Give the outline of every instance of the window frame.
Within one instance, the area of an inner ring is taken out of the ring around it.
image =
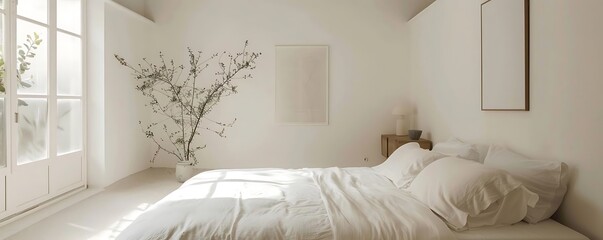
[[[5,64],[6,72],[5,82],[7,91],[5,96],[6,114],[7,164],[6,168],[0,168],[0,175],[6,175],[19,170],[21,166],[33,164],[42,164],[51,166],[60,159],[78,157],[82,157],[82,178],[85,185],[87,181],[86,167],[87,139],[87,49],[86,27],[87,19],[87,0],[81,0],[81,15],[80,34],[59,28],[57,18],[58,12],[57,5],[59,0],[47,0],[47,23],[40,22],[17,14],[17,0],[4,0],[4,7],[0,11],[5,13],[4,27],[5,37],[5,60],[9,64]],[[18,94],[16,84],[12,84],[16,79],[17,53],[16,54],[17,38],[17,23],[20,20],[38,25],[47,28],[47,71],[48,77],[46,95],[32,94]],[[18,125],[14,118],[18,111],[17,102],[18,98],[47,99],[47,120],[48,124],[47,137],[47,158],[35,162],[18,165],[18,145],[15,141],[18,133]],[[58,78],[58,60],[57,49],[58,45],[57,38],[59,33],[79,38],[81,42],[81,95],[59,95],[57,90]],[[80,100],[82,125],[81,134],[81,149],[59,155],[57,150],[58,142],[57,134],[58,120],[58,100],[68,100]]]

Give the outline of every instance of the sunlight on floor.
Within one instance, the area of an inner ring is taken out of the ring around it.
[[[126,228],[139,216],[152,205],[148,203],[143,203],[138,205],[136,209],[127,214],[115,223],[111,224],[108,228],[103,230],[99,233],[87,239],[94,240],[105,240],[116,239],[122,231]]]
[[[146,170],[128,177],[108,187],[103,191],[40,221],[8,237],[9,240],[20,240],[47,239],[52,235],[51,239],[70,240],[99,239],[99,240],[116,239],[118,235],[146,210],[169,193],[181,186],[174,178],[174,170],[157,168]]]
[[[68,223],[67,225],[71,226],[75,228],[81,229],[89,232],[94,232],[97,231],[93,228],[88,227],[80,225],[73,223]]]

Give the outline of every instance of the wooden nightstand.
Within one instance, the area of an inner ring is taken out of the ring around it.
[[[412,140],[406,135],[401,136],[390,134],[386,134],[381,136],[381,140],[382,156],[388,157],[398,148],[403,145],[410,142],[417,142],[421,148],[431,150],[433,146],[432,141],[424,139],[416,140]]]

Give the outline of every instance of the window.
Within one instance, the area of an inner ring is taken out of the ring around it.
[[[5,24],[6,14],[4,4],[4,0],[0,0],[0,170],[1,170],[7,167],[7,160],[8,156],[7,149],[8,148],[7,143],[8,132],[7,121],[7,112],[6,89],[8,86],[6,82],[7,80],[7,74],[5,61],[5,44],[7,41],[5,38],[7,28]]]
[[[85,95],[84,60],[85,49],[83,31],[85,0],[0,0],[0,179],[5,179],[6,209],[0,208],[0,219],[6,214],[20,212],[30,207],[78,187],[85,185],[84,134]]]
[[[18,120],[16,139],[17,166],[71,153],[82,151],[83,147],[83,106],[82,102],[83,64],[81,29],[82,4],[80,0],[19,0],[17,5],[16,24],[16,92]]]

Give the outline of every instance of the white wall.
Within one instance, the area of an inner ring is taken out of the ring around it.
[[[104,75],[105,77],[104,40],[105,30],[104,1],[87,1],[87,62],[87,97],[87,139],[86,143],[87,149],[87,181],[89,186],[94,187],[104,187],[106,170],[105,163],[105,98]]]
[[[410,21],[411,75],[411,94],[417,113],[415,118],[416,126],[428,132],[435,141],[442,141],[451,136],[474,142],[503,144],[530,157],[568,162],[572,169],[572,176],[569,191],[556,219],[594,239],[603,239],[603,192],[598,184],[603,181],[601,174],[603,168],[600,159],[603,154],[600,139],[603,134],[603,109],[599,106],[603,99],[601,94],[603,70],[603,29],[599,25],[603,2],[598,0],[571,1],[567,0],[531,0],[531,68],[530,72],[531,90],[531,112],[480,112],[480,0],[464,1],[451,1],[439,0]]]
[[[116,53],[129,60],[137,62],[148,54],[154,46],[153,35],[153,23],[130,11],[112,2],[96,1],[90,1],[89,12],[88,94],[89,101],[88,108],[88,126],[89,130],[88,143],[88,158],[89,186],[104,187],[122,178],[150,167],[149,161],[152,157],[153,151],[152,145],[146,140],[138,125],[138,121],[148,119],[150,114],[144,107],[144,102],[135,89],[135,81],[129,71],[118,63],[112,55]]]
[[[140,15],[145,16],[146,16],[146,7],[145,0],[111,0],[119,4]]]
[[[404,11],[404,15],[408,17],[407,18],[403,20],[407,21],[411,19],[411,18],[415,16],[435,1],[436,0],[399,0],[401,1],[403,5],[402,10]]]
[[[408,72],[407,29],[400,1],[394,0],[361,1],[279,0],[263,0],[255,1],[185,0],[171,1],[156,0],[147,2],[147,7],[158,28],[159,50],[163,50],[168,57],[174,57],[181,63],[186,63],[183,57],[187,46],[210,53],[225,50],[239,50],[246,39],[250,41],[251,50],[263,52],[252,80],[239,82],[239,94],[225,98],[211,115],[214,120],[229,121],[238,117],[235,127],[227,131],[227,139],[222,139],[208,132],[201,140],[209,146],[200,152],[200,168],[302,167],[355,166],[371,166],[383,161],[380,151],[380,134],[394,132],[394,118],[391,114],[392,107],[405,101]],[[274,46],[291,44],[306,45],[330,45],[330,124],[326,126],[281,126],[274,122],[275,77]],[[156,166],[173,166],[175,160],[162,155]],[[363,162],[364,157],[370,158],[368,163]]]
[[[138,123],[140,120],[144,120],[150,117],[149,111],[144,108],[145,101],[135,89],[136,83],[130,70],[120,65],[113,55],[118,54],[132,62],[138,62],[149,55],[154,46],[152,35],[154,29],[153,23],[108,3],[105,9],[105,103],[106,113],[105,117],[106,125],[106,156],[108,180],[111,183],[129,175],[150,167],[150,160],[153,155],[153,148],[149,141],[145,138]]]

